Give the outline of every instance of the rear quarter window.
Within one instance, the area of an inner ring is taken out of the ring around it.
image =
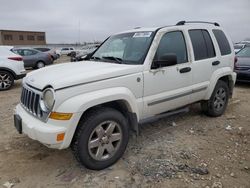
[[[228,41],[226,36],[222,30],[214,29],[213,32],[219,46],[220,51],[222,56],[225,55],[231,54],[231,50],[230,45]]]

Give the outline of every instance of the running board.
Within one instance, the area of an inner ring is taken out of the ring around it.
[[[144,119],[140,121],[139,122],[140,125],[148,123],[152,123],[164,118],[174,115],[182,113],[186,113],[189,112],[189,107],[184,107],[186,108],[181,108],[163,113],[159,114],[149,118]]]

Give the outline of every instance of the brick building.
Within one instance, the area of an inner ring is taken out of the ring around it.
[[[45,32],[29,31],[25,31],[7,30],[0,30],[0,45],[46,45],[46,36]]]

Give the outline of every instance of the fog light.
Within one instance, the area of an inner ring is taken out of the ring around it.
[[[65,133],[59,133],[61,134],[57,134],[57,141],[63,141],[64,139]]]
[[[73,114],[71,113],[63,113],[55,112],[51,112],[49,117],[50,119],[61,120],[70,120]]]

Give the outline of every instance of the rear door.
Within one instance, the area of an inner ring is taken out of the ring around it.
[[[211,32],[205,29],[189,29],[188,32],[191,41],[192,47],[192,62],[193,60],[192,68],[193,72],[192,79],[192,90],[191,101],[189,102],[193,102],[198,101],[204,99],[207,90],[210,83],[210,80],[214,71],[216,71],[216,70],[220,64],[217,57],[216,56],[215,48],[211,36]]]

